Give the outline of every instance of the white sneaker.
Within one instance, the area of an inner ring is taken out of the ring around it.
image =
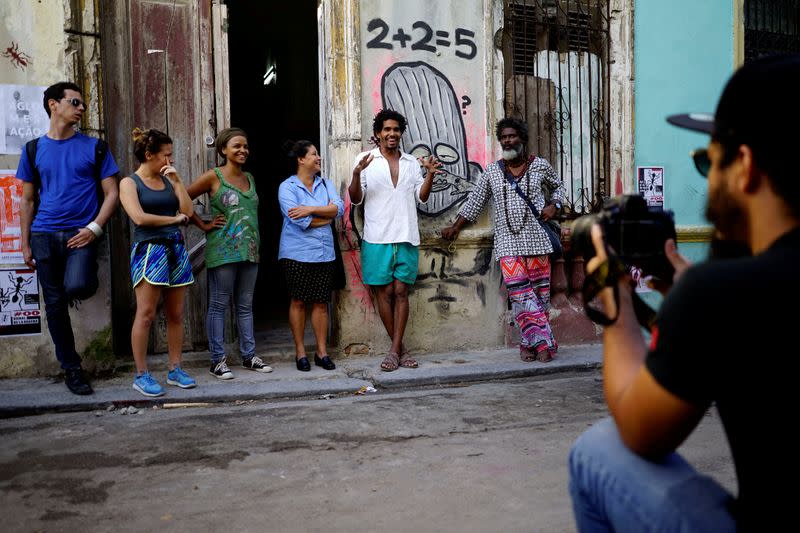
[[[272,372],[273,368],[267,365],[257,356],[253,356],[252,358],[247,360],[243,360],[242,365],[245,368],[259,372],[266,373]]]
[[[219,379],[224,380],[229,380],[234,378],[234,376],[227,365],[225,358],[218,363],[211,365],[209,372],[214,376]]]

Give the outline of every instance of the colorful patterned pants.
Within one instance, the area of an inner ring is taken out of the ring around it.
[[[522,346],[533,348],[537,352],[547,348],[553,351],[557,351],[557,344],[553,336],[549,320],[548,313],[550,306],[550,261],[547,255],[541,256],[510,256],[501,258],[500,263],[502,273],[516,322],[520,330]]]

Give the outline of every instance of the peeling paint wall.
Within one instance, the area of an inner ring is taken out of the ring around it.
[[[327,89],[322,108],[323,159],[330,164],[326,174],[336,179],[346,203],[344,222],[339,227],[348,282],[337,303],[335,340],[346,353],[384,353],[390,343],[375,309],[371,292],[361,281],[360,240],[363,227],[359,212],[346,197],[354,159],[358,152],[371,148],[372,118],[380,108],[393,108],[403,113],[410,122],[402,141],[404,150],[418,156],[434,153],[445,162],[446,175],[435,183],[430,200],[418,208],[422,238],[419,276],[410,296],[411,313],[405,339],[410,349],[420,351],[472,349],[502,345],[507,341],[505,295],[499,272],[492,258],[491,224],[487,212],[479,223],[464,231],[452,248],[437,236],[440,229],[450,224],[488,162],[494,160],[493,124],[502,111],[502,88],[496,90],[497,83],[502,83],[502,54],[493,47],[492,38],[502,22],[502,0],[469,0],[449,4],[414,0],[401,2],[333,0],[321,3],[322,75]]]
[[[89,103],[81,129],[88,134],[96,136],[102,133],[103,115],[101,96],[102,92],[96,0],[4,0],[0,5],[0,49],[10,52],[0,55],[0,83],[37,86],[47,86],[58,81],[70,80],[82,87],[84,99]],[[104,351],[110,319],[110,276],[107,241],[102,240],[99,252],[100,288],[95,296],[72,307],[71,316],[78,352],[82,353],[91,346],[89,357],[84,362],[87,369],[106,368],[109,354]],[[0,377],[45,375],[58,372],[59,368],[44,320],[41,336],[0,338]],[[17,169],[19,154],[0,154],[0,169]],[[27,59],[24,66],[14,62],[14,53],[23,53]],[[44,303],[40,300],[40,306],[44,315]]]
[[[345,196],[355,155],[369,147],[373,113],[385,106],[400,110],[410,121],[403,139],[403,149],[416,155],[436,154],[448,160],[446,176],[435,184],[431,200],[419,209],[421,236],[419,278],[411,294],[411,316],[405,337],[411,350],[428,351],[487,348],[517,342],[518,334],[510,319],[499,269],[491,258],[492,232],[489,209],[476,224],[468,226],[452,248],[438,237],[440,229],[450,224],[481,172],[498,154],[492,125],[503,115],[505,82],[502,50],[494,45],[504,23],[503,0],[467,0],[459,2],[352,0],[320,1],[321,73],[326,88],[321,106],[323,158],[327,167],[325,172],[337,181],[346,204],[344,222],[338,227],[349,284],[336,301],[334,341],[348,354],[383,353],[389,348],[388,338],[375,310],[371,293],[361,282],[360,250],[361,218]],[[611,0],[610,96],[612,192],[631,191],[633,175],[633,8],[628,0]],[[567,290],[583,280],[576,270],[561,263],[554,268],[552,317],[567,343],[596,340],[598,332],[585,318],[579,301]]]

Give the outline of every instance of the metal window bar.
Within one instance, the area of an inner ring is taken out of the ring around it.
[[[764,56],[779,53],[800,53],[800,0],[744,0],[744,32],[745,62]]]
[[[609,80],[610,34],[609,30],[610,10],[609,0],[506,0],[503,39],[503,50],[506,61],[506,80],[505,103],[506,116],[524,119],[530,127],[529,152],[547,159],[561,176],[567,190],[566,216],[572,218],[598,209],[609,195],[610,171],[610,93]]]

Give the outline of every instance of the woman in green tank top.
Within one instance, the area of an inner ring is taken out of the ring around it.
[[[225,309],[233,297],[237,320],[240,354],[244,368],[260,372],[272,372],[271,368],[255,355],[252,303],[259,262],[258,197],[252,175],[242,169],[250,152],[246,133],[238,128],[229,128],[220,132],[215,141],[217,154],[225,159],[225,165],[208,170],[189,186],[188,193],[193,200],[204,193],[209,195],[213,218],[211,222],[205,222],[195,212],[191,220],[206,233],[205,257],[210,291],[206,324],[211,360],[210,373],[220,379],[232,379],[233,375],[226,363],[224,347],[224,321]]]

